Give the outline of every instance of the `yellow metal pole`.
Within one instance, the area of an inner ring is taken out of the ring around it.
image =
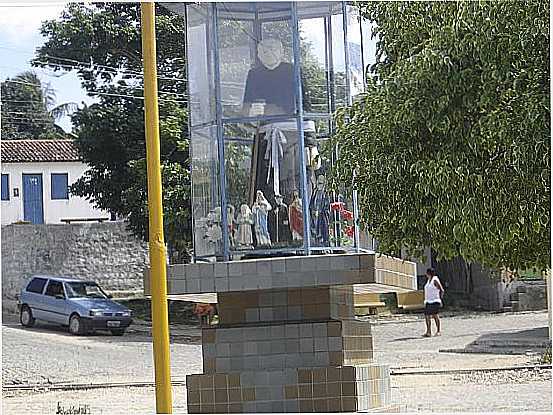
[[[553,313],[552,309],[553,305],[552,291],[551,270],[552,269],[548,269],[545,276],[546,280],[546,294],[548,313],[548,322],[549,334],[549,338],[552,339],[552,334],[553,326],[552,328]]]
[[[168,319],[166,275],[166,253],[163,230],[162,188],[161,177],[158,102],[155,29],[155,11],[153,2],[141,3],[142,43],[144,74],[145,123],[148,185],[149,231],[150,276],[152,305],[152,329],[156,392],[156,413],[172,414],[172,394],[170,374],[170,353]]]

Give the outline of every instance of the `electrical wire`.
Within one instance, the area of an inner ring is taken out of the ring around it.
[[[108,69],[115,72],[126,74],[134,75],[139,77],[143,77],[143,73],[141,72],[104,65],[98,64],[88,63],[72,59],[58,57],[46,54],[42,56],[50,59],[73,63],[73,65],[63,64],[59,64],[51,62],[39,61],[34,62],[46,65],[55,65],[63,67],[70,67],[74,69],[82,69],[87,68],[91,70],[98,70],[95,68],[101,68]],[[170,80],[185,81],[185,79],[183,78],[167,77],[162,75],[158,75],[158,79],[166,80]]]
[[[88,92],[88,95],[93,95],[108,96],[119,97],[132,98],[137,99],[144,100],[144,97],[137,96],[131,95],[120,94],[99,92]],[[9,79],[5,79],[7,80],[1,82],[8,82],[25,85],[42,87],[44,85],[20,81],[16,81]],[[185,103],[189,101],[186,99],[166,99],[160,98],[159,101],[166,102],[174,102]],[[185,97],[188,95],[182,94],[174,93],[167,91],[160,91],[160,95],[169,94],[174,94]],[[143,91],[143,88],[137,88],[137,90]],[[10,100],[3,100],[4,102]]]

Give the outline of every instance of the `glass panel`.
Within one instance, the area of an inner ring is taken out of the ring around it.
[[[330,161],[326,155],[332,154],[328,148],[329,144],[325,136],[317,135],[306,141],[306,153],[307,181],[309,206],[308,217],[310,221],[311,231],[311,247],[326,247],[331,246],[330,241],[332,223],[331,210],[332,194],[329,190],[327,179],[330,165]],[[317,120],[321,125],[328,126],[328,121],[322,125],[323,120]]]
[[[339,191],[333,192],[332,197],[333,201],[331,204],[331,218],[330,241],[332,246],[346,248],[350,248],[354,247],[354,228],[355,224],[354,219],[354,212],[352,194],[342,189]]]
[[[324,132],[330,127],[331,122],[330,118],[324,119],[317,119],[318,125],[323,126],[314,137],[306,139],[306,143],[308,155],[307,160],[307,172],[309,192],[309,214],[311,226],[311,247],[316,248],[330,247],[346,249],[355,247],[354,232],[355,228],[353,199],[351,193],[342,186],[335,190],[331,189],[327,181],[331,166],[336,157],[336,149],[328,139],[329,134]]]
[[[345,60],[344,41],[343,18],[343,14],[334,14],[331,18],[331,36],[332,58],[332,70],[333,84],[334,106],[333,110],[337,108],[348,104],[347,95]]]
[[[64,293],[62,282],[50,280],[47,287],[45,294],[45,295],[54,297],[58,295],[62,295],[63,297]]]
[[[376,241],[368,231],[361,229],[360,229],[359,233],[359,237],[360,241],[359,246],[362,249],[373,251],[376,251]]]
[[[91,282],[68,282],[64,284],[65,288],[68,298],[85,298],[106,299],[108,298],[101,288],[95,283]]]
[[[290,17],[291,4],[284,3],[217,3],[218,13],[218,32],[221,92],[224,118],[288,115],[294,114],[296,90],[294,80],[291,25]]]
[[[376,49],[377,39],[372,39],[372,32],[373,26],[370,21],[365,19],[361,19],[362,38],[363,46],[363,59],[364,75],[366,76],[370,74],[371,67],[376,63]]]
[[[190,138],[191,158],[192,193],[192,212],[194,231],[194,248],[196,257],[213,256],[220,253],[222,249],[221,216],[218,177],[218,152],[215,125],[201,128],[192,129]]]
[[[42,292],[47,281],[46,279],[40,278],[34,278],[28,285],[26,289],[26,291],[36,293],[42,293]]]
[[[253,249],[253,217],[251,213],[252,202],[249,196],[251,183],[251,167],[253,146],[255,134],[255,127],[251,124],[227,124],[224,129],[225,133],[225,164],[227,208],[227,216],[229,235],[229,246],[231,251]]]
[[[301,60],[302,83],[303,91],[303,106],[305,117],[310,113],[330,113],[329,98],[329,81],[327,77],[327,54],[325,30],[325,17],[318,18],[307,18],[299,21]]]
[[[214,94],[212,44],[211,40],[212,32],[212,27],[211,6],[208,4],[204,5],[189,5],[187,11],[187,54],[189,87],[190,101],[189,105],[191,126],[195,126],[207,123],[215,119],[215,107]]]
[[[359,9],[356,7],[348,6],[346,7],[347,15],[347,46],[349,65],[350,89],[350,93],[351,97],[355,97],[359,93],[363,92],[364,88],[364,83],[362,62],[361,49],[361,33]]]
[[[225,125],[225,164],[227,184],[227,193],[230,242],[231,251],[247,253],[253,249],[258,250],[296,248],[303,244],[303,219],[301,206],[300,145],[296,121],[292,120],[267,123],[260,126],[242,123]],[[314,122],[305,122],[304,128],[314,132]]]

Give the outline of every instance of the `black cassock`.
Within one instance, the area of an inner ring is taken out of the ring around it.
[[[295,115],[294,72],[292,63],[283,62],[276,68],[271,70],[260,64],[250,70],[247,77],[243,102],[249,104],[260,102],[276,111],[276,113],[263,115]],[[249,206],[254,203],[256,191],[261,190],[271,205],[276,205],[274,190],[274,173],[271,166],[270,148],[268,153],[267,148],[270,143],[271,126],[267,126],[263,132],[258,131],[254,138],[251,165],[251,173],[249,193]],[[297,129],[282,132],[286,141],[281,148],[283,155],[279,161],[280,167],[280,194],[285,197],[290,197],[293,191],[299,188],[300,183],[299,170],[299,142]],[[310,107],[309,100],[303,87],[304,103],[304,109]],[[295,122],[295,118],[291,118],[289,121]]]
[[[283,204],[282,205],[276,206],[269,212],[268,227],[273,246],[280,246],[278,245],[286,246],[291,242],[292,238],[289,224],[288,209],[287,205]]]

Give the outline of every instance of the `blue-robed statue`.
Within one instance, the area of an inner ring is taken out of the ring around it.
[[[319,175],[317,179],[316,187],[312,195],[310,202],[311,230],[314,241],[314,245],[323,246],[329,246],[329,233],[330,211],[330,200],[326,191],[326,177],[323,175]]]

